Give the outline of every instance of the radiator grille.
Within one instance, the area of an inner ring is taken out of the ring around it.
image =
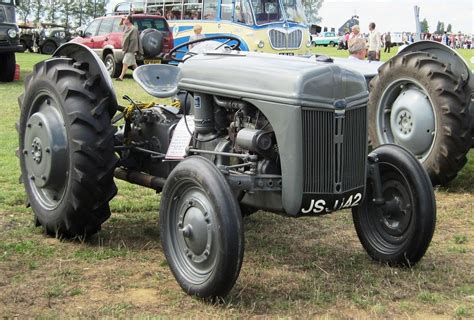
[[[366,176],[365,167],[367,159],[367,119],[365,106],[346,112],[344,131],[348,134],[344,134],[343,155],[343,177],[342,184],[343,190],[349,190],[362,185],[365,183]]]
[[[338,193],[353,189],[365,183],[365,173],[367,134],[366,112],[365,107],[357,107],[339,115],[333,110],[302,109],[304,164],[304,193]]]
[[[273,29],[269,31],[269,36],[271,44],[274,49],[298,49],[301,45],[302,39],[302,35],[303,35],[301,30],[294,30],[288,33],[282,30]]]

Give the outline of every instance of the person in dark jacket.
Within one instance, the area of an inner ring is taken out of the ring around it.
[[[120,76],[116,80],[122,81],[130,65],[134,70],[137,66],[136,57],[137,54],[140,54],[141,50],[139,42],[139,36],[137,28],[133,24],[133,20],[131,15],[122,18],[121,24],[124,24],[126,27],[125,33],[122,42],[122,49],[124,56],[122,63],[122,71]]]
[[[387,32],[385,35],[385,47],[384,52],[387,53],[387,52],[390,53],[390,49],[392,44],[391,43],[391,36],[390,32]]]

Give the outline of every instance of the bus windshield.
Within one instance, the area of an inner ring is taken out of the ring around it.
[[[14,3],[13,1],[15,0],[0,0],[0,4],[8,4],[13,5]]]
[[[307,25],[307,21],[306,20],[304,7],[301,0],[282,0],[283,5],[286,16],[288,21],[297,23]]]
[[[251,3],[253,10],[256,24],[258,25],[282,21],[284,20],[283,12],[280,6],[280,0],[251,0]]]

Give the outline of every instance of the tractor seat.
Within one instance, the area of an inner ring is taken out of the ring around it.
[[[133,75],[134,80],[149,94],[158,98],[166,98],[174,96],[178,91],[178,83],[181,76],[181,72],[180,68],[172,65],[152,64],[143,65],[134,70]]]

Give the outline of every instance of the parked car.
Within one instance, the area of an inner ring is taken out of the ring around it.
[[[23,48],[23,51],[27,51],[34,52],[34,49],[37,33],[34,26],[26,25],[18,25],[19,28],[20,42]]]
[[[44,28],[40,30],[39,35],[37,39],[37,44],[40,53],[45,54],[51,55],[58,47],[67,42],[71,39],[71,37],[68,29],[63,27],[53,27],[51,28]]]
[[[337,36],[335,32],[324,32],[321,34],[316,36],[314,35],[310,36],[312,37],[312,44],[315,46],[321,45],[326,46],[330,45],[331,46],[336,46],[339,42],[339,36]]]
[[[81,36],[74,38],[71,42],[83,44],[90,48],[103,60],[108,72],[111,77],[118,77],[122,68],[123,53],[121,47],[124,34],[124,28],[120,23],[123,16],[119,15],[101,17],[94,19],[81,34]],[[173,45],[173,40],[172,33],[165,18],[157,15],[137,14],[132,14],[133,23],[140,33],[140,38],[144,53],[144,57],[138,57],[137,64],[160,63],[166,63],[162,57],[172,49]]]

